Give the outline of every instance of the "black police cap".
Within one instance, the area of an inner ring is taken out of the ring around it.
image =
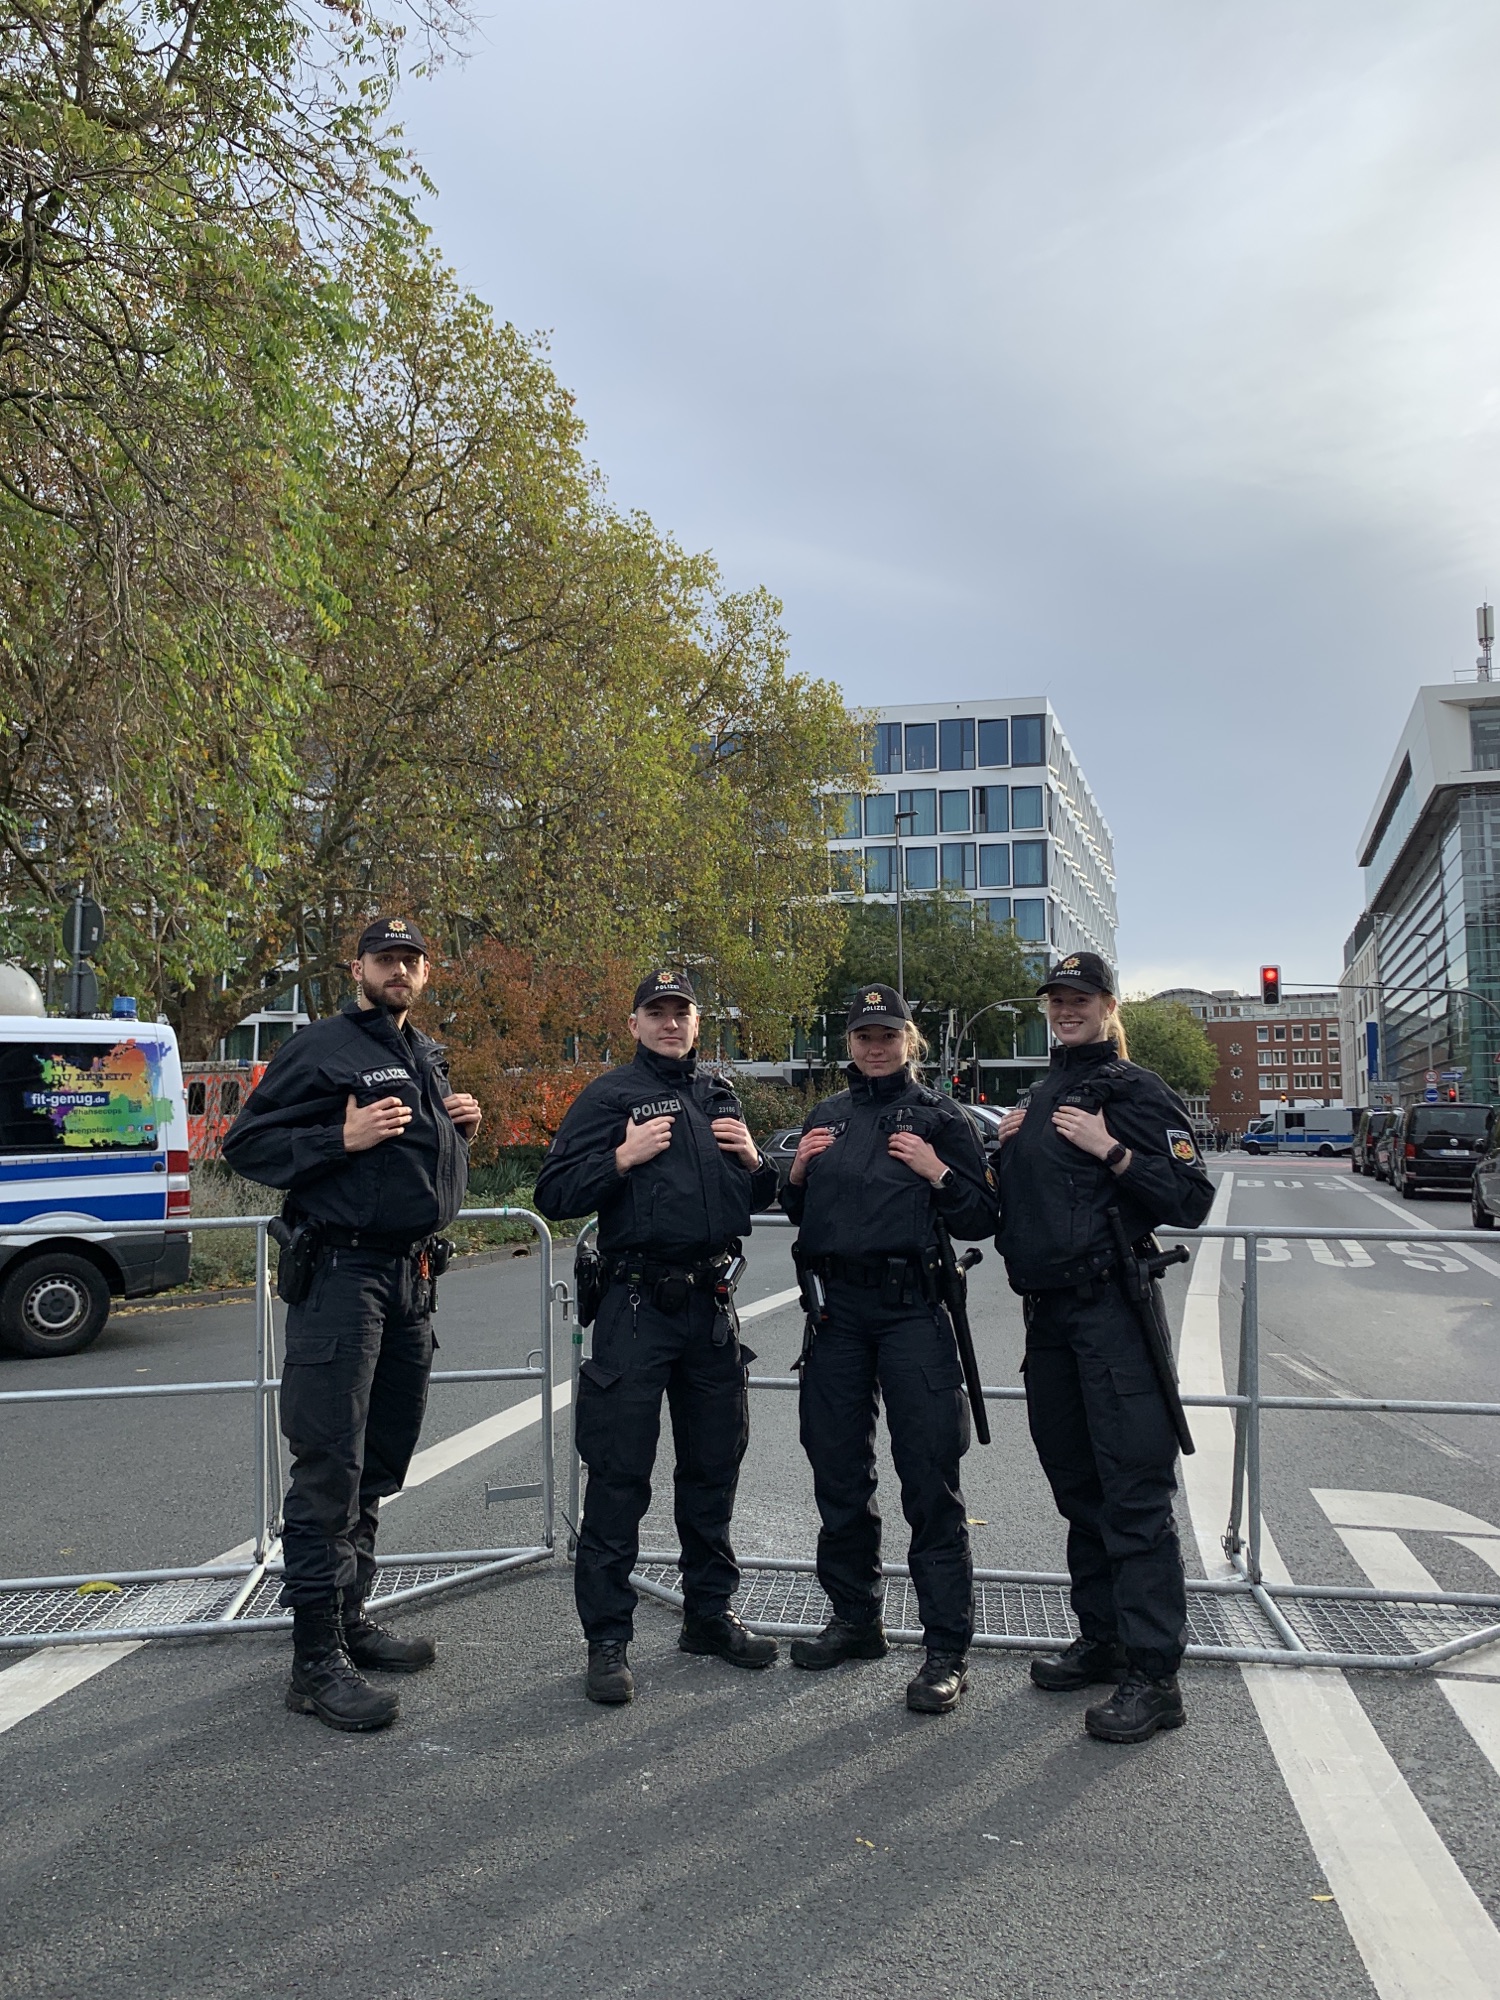
[[[1040,997],[1056,989],[1070,989],[1114,996],[1115,988],[1113,976],[1102,957],[1092,953],[1082,952],[1068,955],[1053,967],[1037,990]]]
[[[355,956],[362,957],[368,953],[402,948],[414,949],[430,959],[430,953],[423,937],[416,924],[400,917],[379,917],[368,924],[359,939]]]
[[[890,986],[873,982],[858,989],[850,1004],[846,1022],[846,1031],[863,1026],[885,1026],[896,1028],[912,1023],[913,1017],[906,1000]]]
[[[636,990],[632,1005],[632,1012],[638,1012],[643,1005],[653,999],[677,997],[696,1005],[696,995],[687,974],[663,969],[649,975],[641,981]]]

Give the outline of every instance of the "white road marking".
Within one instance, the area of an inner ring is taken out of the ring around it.
[[[6,1731],[131,1654],[148,1642],[121,1642],[108,1645],[45,1649],[0,1672],[0,1734]],[[416,1488],[541,1420],[542,1402],[540,1393],[414,1455],[403,1491]],[[209,1559],[210,1565],[244,1561],[253,1551],[248,1542]],[[564,1411],[571,1402],[571,1382],[565,1379],[553,1388],[554,1413]],[[385,1507],[402,1496],[398,1493],[383,1503]]]
[[[1240,1669],[1283,1777],[1344,1921],[1382,2000],[1496,2000],[1500,1934],[1449,1853],[1340,1672],[1247,1666]],[[1228,1515],[1233,1463],[1233,1431],[1228,1410],[1198,1409],[1192,1413],[1197,1452],[1181,1463],[1203,1569],[1211,1579],[1231,1572],[1218,1540]],[[1224,1394],[1219,1296],[1224,1238],[1200,1242],[1193,1264],[1182,1323],[1180,1363],[1184,1391]],[[1261,1545],[1265,1573],[1272,1581],[1286,1580],[1285,1567],[1269,1533]],[[1219,1225],[1227,1219],[1234,1176],[1224,1175],[1210,1220]]]
[[[739,1308],[738,1315],[742,1322],[778,1311],[800,1299],[799,1288],[793,1287],[748,1304]]]
[[[1413,1214],[1410,1205],[1390,1200],[1375,1190],[1355,1182],[1355,1191],[1396,1215],[1415,1233],[1441,1233],[1440,1227]],[[1500,1277],[1500,1261],[1469,1244],[1452,1243],[1452,1251],[1472,1264]],[[1469,1223],[1461,1223],[1459,1227],[1468,1227]]]

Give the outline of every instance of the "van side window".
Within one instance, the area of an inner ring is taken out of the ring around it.
[[[226,1116],[236,1114],[240,1106],[240,1083],[234,1079],[226,1079],[221,1083],[220,1094],[220,1112]]]
[[[202,1078],[188,1081],[186,1092],[186,1108],[189,1116],[203,1116],[206,1108],[206,1086]]]

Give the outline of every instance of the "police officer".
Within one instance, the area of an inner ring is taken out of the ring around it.
[[[640,982],[629,1021],[635,1059],[589,1084],[567,1112],[536,1182],[536,1206],[551,1220],[597,1213],[601,1288],[590,1357],[582,1366],[575,1417],[578,1449],[589,1472],[576,1554],[575,1597],[588,1648],[586,1695],[600,1704],[628,1703],[635,1693],[628,1658],[636,1596],[629,1579],[639,1551],[639,1527],[649,1505],[664,1391],[671,1415],[676,1453],[674,1496],[685,1607],[679,1647],[747,1668],[768,1668],[778,1655],[775,1641],[752,1635],[729,1607],[740,1580],[729,1532],[739,1470],[748,1440],[747,1363],[754,1355],[739,1343],[731,1287],[752,1213],[773,1206],[779,1178],[751,1138],[733,1092],[697,1068],[698,1009],[691,982],[681,973],[662,969]]]
[[[279,1419],[292,1453],[292,1472],[283,1512],[284,1601],[293,1610],[294,1658],[286,1705],[346,1731],[382,1728],[399,1713],[396,1696],[371,1687],[360,1670],[413,1673],[436,1657],[432,1641],[388,1634],[366,1618],[380,1499],[400,1490],[419,1434],[432,1358],[435,1236],[459,1212],[467,1179],[469,1142],[482,1116],[475,1098],[451,1090],[441,1047],[411,1024],[407,1012],[428,982],[428,949],[414,922],[379,917],[363,931],[350,969],[357,992],[338,1014],[307,1026],[279,1048],[224,1142],[224,1156],[237,1173],[287,1192],[284,1220],[309,1232],[310,1272],[304,1297],[288,1308]]]
[[[1155,1225],[1197,1226],[1209,1212],[1215,1190],[1198,1156],[1185,1107],[1156,1074],[1129,1062],[1109,969],[1095,953],[1065,957],[1040,989],[1055,1045],[1048,1074],[999,1127],[1001,1225],[997,1239],[1013,1289],[1024,1295],[1026,1394],[1031,1435],[1068,1530],[1068,1565],[1081,1636],[1062,1653],[1033,1660],[1031,1678],[1042,1690],[1067,1691],[1115,1680],[1115,1694],[1085,1712],[1088,1733],[1111,1742],[1137,1743],[1186,1719],[1176,1676],[1186,1637],[1186,1592],[1172,1507],[1178,1439],[1141,1324],[1123,1289],[1114,1211],[1130,1246],[1140,1246]],[[1153,1279],[1149,1303],[1165,1326]]]
[[[959,1463],[970,1442],[970,1415],[953,1328],[937,1296],[937,1220],[962,1239],[986,1236],[997,1223],[993,1179],[964,1113],[918,1081],[914,1066],[926,1051],[906,1001],[893,989],[875,982],[859,990],[848,1011],[849,1087],[809,1113],[781,1202],[799,1227],[797,1255],[809,1317],[800,1395],[800,1437],[811,1464],[820,1519],[816,1572],[834,1613],[816,1639],[792,1641],[793,1664],[812,1671],[885,1654],[875,1448],[878,1402],[883,1396],[904,1512],[911,1528],[910,1567],[924,1628],[927,1660],[906,1690],[909,1708],[937,1714],[955,1708],[968,1681],[966,1660],[973,1629],[973,1572]]]

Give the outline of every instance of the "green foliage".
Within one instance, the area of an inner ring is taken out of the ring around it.
[[[1128,1039],[1130,1059],[1158,1073],[1169,1086],[1181,1096],[1203,1095],[1210,1090],[1220,1064],[1217,1051],[1198,1017],[1184,1003],[1149,1000],[1123,1001],[1120,1010]]]
[[[987,1056],[1011,1055],[1013,1027],[1026,1048],[1027,1025],[1036,1020],[1034,995],[1037,979],[1011,927],[998,928],[976,918],[969,899],[940,893],[907,899],[902,910],[906,994],[934,1051],[940,1053],[948,1020],[955,1035],[976,1015],[980,1017],[963,1037],[962,1056],[978,1053]],[[872,980],[895,986],[897,974],[896,912],[891,904],[865,903],[851,906],[839,954],[825,982],[821,1001],[834,1028],[840,1027],[851,998],[859,986]],[[981,1012],[997,1001],[1017,1006],[1017,1016],[1000,1010]]]

